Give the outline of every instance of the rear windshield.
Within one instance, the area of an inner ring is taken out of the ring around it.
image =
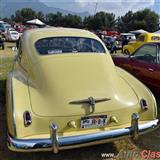
[[[40,55],[56,54],[73,53],[105,53],[105,49],[102,44],[98,41],[94,39],[78,37],[49,37],[51,38],[46,38],[38,40],[35,44],[35,46]]]

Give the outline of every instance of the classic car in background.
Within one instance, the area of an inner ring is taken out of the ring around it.
[[[4,34],[6,41],[17,41],[18,40],[20,36],[18,32],[13,28],[9,28],[6,32],[5,34],[4,32]]]
[[[0,22],[0,33],[2,33],[2,34],[8,30],[8,28],[12,27],[11,26],[11,25],[5,22],[1,21]]]
[[[35,29],[25,32],[20,42],[18,55],[12,71],[10,73],[7,82],[7,106],[8,146],[11,150],[20,152],[41,151],[52,151],[56,153],[60,150],[80,147],[109,142],[127,137],[138,138],[138,136],[154,130],[159,127],[159,120],[156,119],[157,113],[157,107],[155,99],[152,93],[142,83],[122,69],[115,66],[109,53],[103,42],[94,34],[88,31],[78,29],[56,28],[47,28],[43,29]]]
[[[116,65],[126,70],[132,74],[156,92],[160,94],[160,53],[160,43],[156,42],[158,43],[147,43],[143,45],[138,49],[131,55],[129,56],[113,56],[113,60]]]
[[[160,34],[152,33],[144,33],[140,35],[139,35],[136,41],[129,42],[127,46],[126,44],[123,48],[123,53],[126,54],[130,54],[132,53],[138,48],[144,44],[150,42],[160,42]]]
[[[136,39],[136,38],[135,34],[129,33],[121,33],[119,36],[120,41],[124,41],[122,40],[126,38],[128,41],[135,41]]]

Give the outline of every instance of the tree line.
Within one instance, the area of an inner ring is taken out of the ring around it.
[[[51,13],[44,15],[43,12],[36,12],[30,8],[24,8],[16,11],[14,15],[13,16],[12,14],[10,18],[3,18],[3,20],[9,22],[9,23],[20,22],[24,23],[29,20],[37,18],[39,19],[48,25],[53,26],[71,27],[78,28],[83,28],[96,31],[97,30],[104,30],[109,31],[113,30],[121,32],[127,32],[132,30],[143,29],[152,32],[156,31],[158,28],[159,19],[159,15],[153,11],[149,9],[144,9],[136,12],[128,11],[125,15],[117,17],[114,13],[110,13],[102,11],[98,12],[94,15],[88,16],[84,18],[83,18],[79,16],[70,14],[66,15],[61,14],[63,13],[57,12],[56,14],[52,13]]]

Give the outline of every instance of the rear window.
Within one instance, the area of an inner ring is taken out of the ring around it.
[[[46,38],[38,40],[35,44],[35,46],[40,55],[57,54],[74,53],[105,53],[105,49],[102,44],[98,41],[94,39],[89,38],[75,37],[49,37],[51,38]]]
[[[139,36],[138,39],[138,41],[144,42],[145,38],[145,36]]]

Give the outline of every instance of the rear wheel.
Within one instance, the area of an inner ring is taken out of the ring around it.
[[[127,55],[130,55],[130,51],[129,53],[128,49],[125,49],[123,53]]]

